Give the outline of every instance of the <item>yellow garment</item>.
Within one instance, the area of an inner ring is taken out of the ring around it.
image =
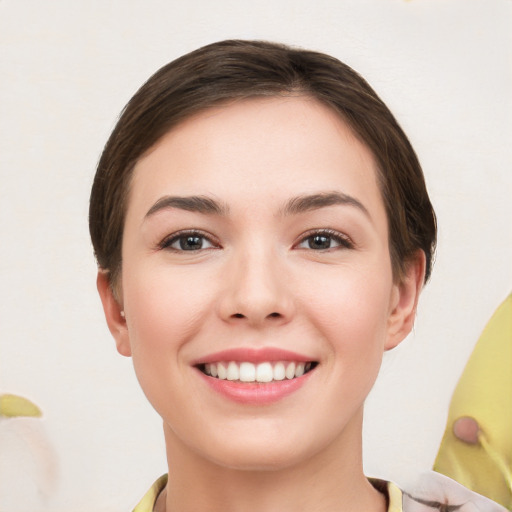
[[[486,496],[512,510],[512,293],[499,307],[485,328],[469,360],[452,397],[446,429],[434,466],[434,470],[451,477],[474,491]],[[462,441],[455,436],[453,430],[454,423],[461,417],[473,418],[478,423],[478,432],[476,442],[472,444]]]
[[[389,503],[387,512],[402,512],[402,493],[396,485],[390,482],[386,482],[382,480],[374,479],[370,479],[375,488],[388,496]],[[153,512],[154,506],[159,495],[167,485],[168,475],[163,475],[155,482],[132,512]]]
[[[443,475],[434,472],[430,472],[420,476],[415,488],[408,492],[403,492],[393,483],[378,479],[369,479],[373,486],[386,497],[388,504],[387,512],[435,512],[440,510],[462,512],[508,512],[497,504],[465,488],[456,482]],[[156,500],[167,484],[167,474],[157,480],[132,512],[153,512]]]
[[[154,506],[159,495],[163,490],[167,484],[168,478],[167,473],[158,479],[151,487],[147,492],[139,503],[132,512],[153,512]]]

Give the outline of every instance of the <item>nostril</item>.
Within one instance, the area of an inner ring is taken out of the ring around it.
[[[247,315],[240,313],[235,313],[230,316],[231,319],[249,319],[253,316],[251,315]],[[264,318],[269,319],[279,319],[283,318],[283,314],[276,312],[272,312],[264,317]]]

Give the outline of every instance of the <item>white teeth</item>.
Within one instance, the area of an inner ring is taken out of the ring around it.
[[[224,380],[227,378],[227,369],[224,365],[223,363],[218,363],[217,368],[218,378]],[[216,365],[211,363],[210,368]]]
[[[274,380],[279,381],[283,380],[285,377],[285,367],[283,363],[279,362],[274,366],[273,373]]]
[[[285,375],[287,379],[291,379],[295,377],[295,363],[291,362],[287,365],[285,372]]]
[[[256,369],[256,382],[271,382],[273,379],[273,370],[272,366],[269,362],[259,363]]]
[[[278,362],[274,363],[268,362],[263,362],[258,364],[254,364],[250,362],[232,362],[206,363],[204,366],[204,373],[209,376],[216,377],[222,380],[265,383],[300,377],[310,370],[312,366],[311,362],[306,363],[302,362]]]
[[[256,379],[256,368],[254,364],[248,362],[244,362],[240,364],[240,380],[243,382],[254,382]]]
[[[238,365],[234,362],[230,362],[227,369],[227,380],[233,381],[238,380],[239,380],[239,369]]]

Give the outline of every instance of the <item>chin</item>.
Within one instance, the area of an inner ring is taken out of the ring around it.
[[[307,460],[324,451],[332,442],[330,433],[314,432],[307,430],[283,433],[276,428],[266,432],[262,428],[257,432],[251,431],[245,435],[237,436],[233,433],[215,441],[203,450],[203,455],[215,464],[230,469],[244,471],[277,471],[289,469],[302,464]]]
[[[252,472],[265,472],[278,471],[288,469],[297,465],[304,460],[305,455],[296,451],[288,451],[282,450],[278,453],[272,452],[261,446],[253,450],[233,451],[225,449],[221,457],[216,458],[212,457],[211,461],[219,466],[234,470]]]

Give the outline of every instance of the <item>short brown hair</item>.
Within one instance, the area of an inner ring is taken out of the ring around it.
[[[180,122],[194,114],[224,102],[254,97],[302,94],[315,98],[338,113],[365,145],[372,151],[378,166],[378,179],[388,218],[390,255],[395,279],[400,280],[408,263],[420,248],[426,255],[426,281],[430,276],[436,241],[436,218],[426,188],[423,174],[417,157],[408,139],[390,111],[365,80],[347,65],[328,55],[263,41],[228,40],[206,46],[179,58],[161,68],[141,87],[125,107],[101,155],[91,192],[89,218],[90,233],[99,267],[109,273],[111,284],[116,284],[122,265],[121,249],[128,194],[133,169],[138,160],[164,135]]]

